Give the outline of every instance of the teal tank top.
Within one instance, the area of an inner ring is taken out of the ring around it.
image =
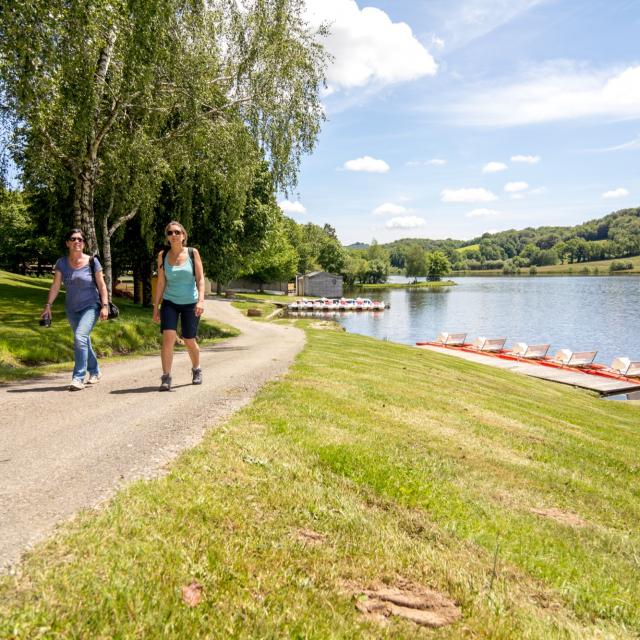
[[[191,257],[188,252],[186,261],[181,266],[173,266],[169,264],[168,253],[165,256],[163,268],[164,268],[166,283],[163,298],[169,300],[175,304],[186,305],[198,302],[198,293],[194,276],[194,268]]]

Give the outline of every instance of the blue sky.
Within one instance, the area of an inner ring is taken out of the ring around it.
[[[335,58],[328,72],[328,90],[323,99],[327,116],[315,153],[303,161],[297,190],[279,199],[282,209],[298,222],[331,223],[344,244],[418,237],[469,239],[487,231],[546,225],[573,225],[625,207],[640,206],[640,49],[636,44],[640,27],[640,2],[634,0],[306,0],[311,23],[330,22],[332,33],[325,44]]]

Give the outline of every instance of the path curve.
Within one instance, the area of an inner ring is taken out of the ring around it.
[[[82,508],[95,506],[114,494],[117,489],[134,479],[154,477],[180,452],[197,444],[207,428],[220,423],[251,400],[264,383],[285,373],[305,342],[304,332],[290,326],[250,321],[226,301],[210,299],[205,301],[205,316],[236,326],[243,332],[240,336],[202,349],[201,358],[204,380],[203,386],[191,386],[190,365],[187,353],[176,353],[173,368],[174,390],[170,393],[159,393],[160,360],[158,355],[133,358],[104,366],[101,383],[80,392],[68,392],[69,372],[34,381],[15,383],[0,387],[0,570],[7,569],[18,560],[22,552],[51,532],[57,523],[66,520]]]

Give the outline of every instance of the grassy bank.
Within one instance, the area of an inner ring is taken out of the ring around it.
[[[47,328],[39,326],[38,321],[46,300],[47,292],[51,284],[51,278],[27,277],[0,271],[0,382],[32,377],[61,368],[69,368],[73,360],[73,337],[64,312],[64,291],[59,294],[52,311],[52,326]],[[153,323],[150,309],[141,307],[126,299],[116,298],[115,301],[122,313],[116,321],[99,322],[92,333],[92,343],[99,357],[146,352],[160,349],[160,333],[157,324]],[[202,320],[198,333],[204,342],[238,334],[235,329]]]
[[[536,267],[536,275],[640,275],[640,255],[628,258],[619,258],[611,260],[594,261],[569,264],[562,264]],[[479,270],[457,271],[451,274],[455,276],[474,276],[478,277],[487,276],[500,276],[504,273],[500,270]],[[631,263],[634,267],[630,270],[625,270],[610,272],[609,268],[612,262],[628,264],[626,263]],[[529,276],[529,267],[522,267],[518,275],[525,276]]]
[[[306,348],[285,380],[268,385],[255,402],[222,427],[209,432],[200,446],[179,458],[166,478],[132,485],[99,513],[85,512],[27,558],[21,575],[0,580],[0,637],[31,638],[226,638],[415,638],[414,624],[393,617],[383,628],[355,608],[367,586],[408,581],[430,587],[454,599],[461,607],[463,619],[426,637],[455,638],[633,638],[640,632],[640,532],[639,408],[630,403],[609,403],[589,394],[408,347],[314,327],[331,325],[310,323]],[[195,583],[196,599],[186,606],[181,589]]]

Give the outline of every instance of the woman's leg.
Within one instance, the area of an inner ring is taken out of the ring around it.
[[[170,374],[172,369],[173,353],[177,335],[175,330],[165,329],[162,334],[163,338],[161,352],[161,361],[163,374]]]
[[[87,366],[89,358],[90,342],[90,334],[97,321],[99,315],[99,311],[97,307],[89,307],[79,312],[67,316],[74,332],[74,367],[72,378],[75,380],[83,381],[87,371]],[[91,348],[93,363],[97,368],[97,360],[95,354]]]
[[[193,369],[200,369],[200,351],[196,340],[197,330],[199,322],[199,318],[195,314],[195,304],[184,307],[181,311],[181,327],[183,340],[187,348]]]
[[[200,352],[199,347],[195,338],[184,338],[184,342],[187,348],[189,356],[191,360],[193,370],[200,367]]]

